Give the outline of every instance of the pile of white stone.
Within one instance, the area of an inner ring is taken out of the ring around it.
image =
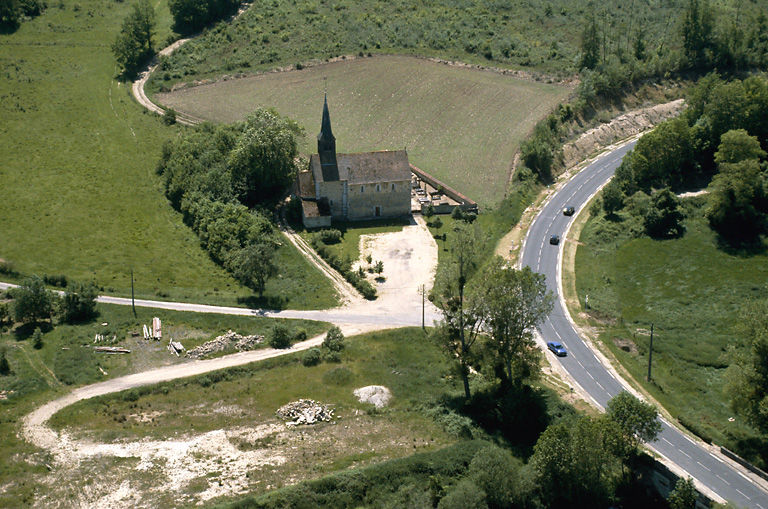
[[[243,336],[231,330],[226,333],[218,337],[186,352],[186,356],[195,359],[204,357],[219,352],[234,348],[239,351],[246,351],[251,350],[264,341],[264,336],[254,335]]]
[[[303,424],[312,424],[323,421],[325,422],[330,421],[333,417],[333,410],[329,405],[324,405],[316,401],[307,399],[299,399],[301,400],[289,403],[281,407],[276,411],[276,415],[287,422],[286,426],[293,426]]]
[[[392,397],[390,390],[386,386],[372,385],[355,389],[353,393],[361,402],[373,404],[377,408],[383,408],[388,404]]]

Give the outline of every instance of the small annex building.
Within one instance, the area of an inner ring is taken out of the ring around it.
[[[411,213],[411,172],[406,150],[344,154],[336,152],[335,138],[332,132],[326,95],[323,108],[321,129],[318,135],[318,153],[311,156],[307,170],[301,171],[297,177],[297,194],[301,200],[303,225],[307,228],[329,227],[332,221],[350,221],[405,216]]]

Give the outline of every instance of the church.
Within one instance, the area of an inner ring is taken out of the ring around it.
[[[297,194],[301,200],[303,225],[308,228],[330,227],[332,221],[352,221],[407,216],[411,211],[411,173],[407,152],[403,150],[345,154],[336,152],[336,141],[332,132],[328,104],[326,95],[322,113],[321,130],[317,137],[318,153],[311,155],[308,169],[299,173],[297,177]]]

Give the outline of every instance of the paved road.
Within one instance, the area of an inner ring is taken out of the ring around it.
[[[602,185],[610,179],[626,153],[635,145],[631,142],[600,157],[565,184],[548,202],[536,218],[529,230],[521,257],[521,263],[536,271],[546,275],[548,288],[559,296],[561,258],[564,241],[557,246],[549,243],[550,236],[556,234],[563,237],[573,218],[562,214],[563,207],[572,206],[579,210]],[[768,494],[738,471],[662,420],[662,431],[657,441],[651,444],[653,449],[670,460],[720,497],[742,507],[768,509]],[[557,340],[564,344],[568,351],[568,356],[556,359],[570,375],[591,397],[597,404],[604,408],[609,400],[624,388],[621,382],[610,373],[578,335],[567,315],[562,298],[556,300],[554,310],[539,330],[545,341]]]

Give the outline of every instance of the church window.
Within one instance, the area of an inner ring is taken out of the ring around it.
[[[391,183],[391,191],[395,191],[395,183]]]
[[[376,191],[379,192],[381,191],[381,186],[380,184],[376,184]]]
[[[365,187],[366,186],[362,185],[360,187],[360,193],[364,193]]]

